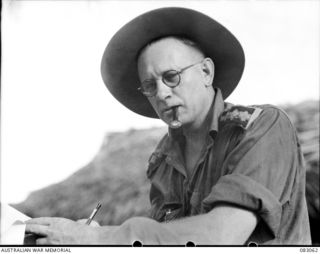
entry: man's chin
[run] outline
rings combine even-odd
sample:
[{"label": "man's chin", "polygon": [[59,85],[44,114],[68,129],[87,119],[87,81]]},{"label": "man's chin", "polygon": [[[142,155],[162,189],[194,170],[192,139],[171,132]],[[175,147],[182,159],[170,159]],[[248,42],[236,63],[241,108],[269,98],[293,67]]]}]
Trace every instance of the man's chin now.
[{"label": "man's chin", "polygon": [[184,118],[180,115],[179,115],[177,119],[175,119],[172,117],[159,117],[163,122],[171,128],[172,128],[174,124],[175,125],[174,123],[175,121],[177,125],[177,121],[179,123],[179,127],[177,128],[179,128],[186,125],[187,124]]},{"label": "man's chin", "polygon": [[169,119],[163,120],[161,119],[167,126],[173,129],[176,129],[184,126],[183,120],[182,122],[180,119],[175,119],[177,120],[172,119],[168,120]]}]

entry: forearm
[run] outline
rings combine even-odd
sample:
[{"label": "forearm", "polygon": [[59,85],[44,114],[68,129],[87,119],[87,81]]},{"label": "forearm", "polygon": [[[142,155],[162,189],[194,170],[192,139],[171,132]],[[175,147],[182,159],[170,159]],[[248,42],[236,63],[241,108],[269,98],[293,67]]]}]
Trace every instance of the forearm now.
[{"label": "forearm", "polygon": [[[138,240],[144,244],[153,245],[185,245],[189,240],[197,244],[213,244],[210,237],[214,229],[210,228],[209,224],[210,216],[206,215],[193,216],[166,223],[160,223],[148,218],[137,217],[129,219],[126,222],[119,226],[110,230],[110,227],[102,227],[99,229],[100,233],[98,234],[99,238],[99,243],[108,244],[118,244],[131,245],[133,242]],[[220,235],[216,234],[216,242],[220,242]]]},{"label": "forearm", "polygon": [[[188,217],[165,223],[159,223],[148,218],[134,218],[130,219],[117,228],[105,230],[100,236],[101,243],[108,244],[127,244],[131,245],[134,241],[138,240],[144,244],[155,245],[184,245],[189,241],[199,244],[221,245],[226,244],[244,244],[254,229],[257,223],[257,217],[252,213],[242,209],[226,207],[219,207],[206,214]],[[102,227],[102,232],[104,227]]]},{"label": "forearm", "polygon": [[144,244],[151,245],[170,245],[185,244],[185,242],[180,242],[178,237],[175,234],[175,233],[164,227],[164,224],[148,218],[142,217],[134,217],[124,222],[122,225],[110,228],[109,226],[105,226],[98,228],[96,232],[95,237],[97,244],[111,244],[128,245],[132,245],[135,241],[139,241]]},{"label": "forearm", "polygon": [[219,227],[218,225],[214,225],[214,221],[212,218],[211,214],[203,214],[201,215],[187,217],[169,222],[164,224],[164,227],[168,230],[174,233],[179,236],[179,240],[185,245],[189,240],[196,244],[224,244],[223,237],[218,229]]},{"label": "forearm", "polygon": [[184,238],[197,244],[226,245],[235,244],[240,245],[245,243],[254,230],[258,222],[258,216],[254,213],[245,209],[224,204],[220,206],[216,206],[213,210],[206,214],[190,217],[183,220],[170,223],[167,224],[166,227],[180,234]]},{"label": "forearm", "polygon": [[257,216],[251,212],[237,208],[223,206],[214,208],[210,213],[188,217],[182,219],[173,221],[169,223],[164,224],[165,228],[179,236],[180,241],[186,243],[190,240],[196,244],[211,245],[226,245],[235,244],[240,245],[245,243],[253,231],[257,223]]}]

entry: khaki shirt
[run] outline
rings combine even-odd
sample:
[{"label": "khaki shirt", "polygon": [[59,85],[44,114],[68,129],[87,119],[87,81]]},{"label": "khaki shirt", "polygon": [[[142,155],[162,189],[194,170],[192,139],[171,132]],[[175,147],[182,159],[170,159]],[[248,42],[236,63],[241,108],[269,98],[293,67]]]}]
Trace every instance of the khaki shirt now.
[{"label": "khaki shirt", "polygon": [[253,242],[260,244],[311,244],[310,230],[305,195],[305,170],[303,157],[295,129],[286,114],[276,107],[269,105],[249,107],[235,106],[224,102],[220,91],[218,88],[208,120],[211,121],[209,134],[201,156],[192,175],[187,177],[183,156],[184,137],[180,130],[170,130],[163,138],[149,160],[147,175],[151,182],[150,200],[151,204],[151,217],[160,222],[168,221],[178,218],[210,212],[218,204],[225,203],[241,207],[255,212],[260,219],[256,228],[246,243]]}]

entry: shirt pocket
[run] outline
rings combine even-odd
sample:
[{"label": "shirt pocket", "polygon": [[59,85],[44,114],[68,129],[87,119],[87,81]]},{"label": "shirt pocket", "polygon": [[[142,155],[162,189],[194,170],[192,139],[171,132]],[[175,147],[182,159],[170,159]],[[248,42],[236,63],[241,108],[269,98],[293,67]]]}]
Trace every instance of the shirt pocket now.
[{"label": "shirt pocket", "polygon": [[183,217],[183,207],[181,202],[165,202],[163,208],[164,215],[163,220],[164,222],[168,222],[174,220],[178,218]]},{"label": "shirt pocket", "polygon": [[165,195],[164,196],[164,203],[162,207],[162,208],[164,215],[163,220],[164,222],[168,222],[184,216],[183,211],[183,204],[178,196],[172,192],[170,192]]}]

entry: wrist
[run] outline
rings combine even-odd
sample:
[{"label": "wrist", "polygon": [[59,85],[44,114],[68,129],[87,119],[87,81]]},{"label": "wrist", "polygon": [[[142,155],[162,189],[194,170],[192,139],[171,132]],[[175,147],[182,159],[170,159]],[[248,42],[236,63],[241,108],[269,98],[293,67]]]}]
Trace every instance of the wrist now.
[{"label": "wrist", "polygon": [[88,238],[91,244],[105,245],[108,244],[113,245],[111,244],[116,244],[113,240],[114,233],[117,227],[118,226],[101,226],[99,227],[90,227],[90,234],[88,237]]}]

